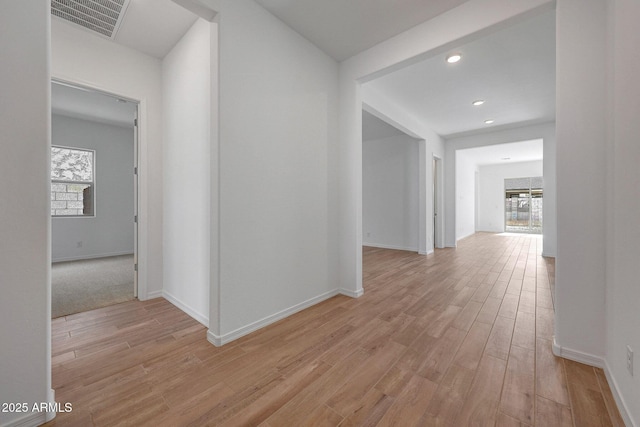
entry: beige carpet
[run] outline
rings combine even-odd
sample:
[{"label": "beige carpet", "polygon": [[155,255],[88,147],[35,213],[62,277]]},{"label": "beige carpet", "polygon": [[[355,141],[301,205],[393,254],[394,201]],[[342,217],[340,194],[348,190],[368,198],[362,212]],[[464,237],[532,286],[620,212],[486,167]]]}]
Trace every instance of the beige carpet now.
[{"label": "beige carpet", "polygon": [[123,302],[134,299],[133,285],[134,281],[133,255],[118,256],[86,260],[52,263],[52,318],[60,317],[75,313],[82,312]]}]

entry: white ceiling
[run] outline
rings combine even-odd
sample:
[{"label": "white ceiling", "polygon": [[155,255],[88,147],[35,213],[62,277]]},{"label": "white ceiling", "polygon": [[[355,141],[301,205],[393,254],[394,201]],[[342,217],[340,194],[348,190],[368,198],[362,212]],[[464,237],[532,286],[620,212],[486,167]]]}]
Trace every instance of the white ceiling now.
[{"label": "white ceiling", "polygon": [[[168,53],[189,29],[197,19],[197,16],[186,9],[170,0],[131,0],[124,16],[121,26],[113,40],[118,43],[160,59]],[[70,25],[74,25],[65,20],[53,16],[52,19],[57,19]],[[86,31],[83,27],[75,26]],[[99,34],[91,31],[91,34]]]},{"label": "white ceiling", "polygon": [[[383,94],[416,117],[420,118],[435,132],[442,136],[447,137],[493,128],[546,122],[555,120],[555,11],[549,11],[530,19],[451,50],[462,54],[462,60],[454,65],[446,63],[444,54],[436,56],[365,84],[364,89],[370,87]],[[486,100],[484,105],[477,107],[470,105],[476,99]],[[483,124],[486,119],[494,119],[495,123],[488,125]]]},{"label": "white ceiling", "polygon": [[[454,49],[464,54],[462,61],[454,65],[446,64],[443,56],[434,57],[365,84],[364,89],[371,87],[381,92],[416,117],[422,118],[437,134],[447,137],[499,127],[551,121],[555,119],[555,13],[551,11]],[[257,0],[256,1],[338,60],[347,57],[461,4],[463,0]],[[131,0],[122,25],[114,41],[159,58],[164,57],[197,19],[196,15],[171,0]],[[472,107],[470,102],[479,98],[486,99],[486,104],[480,107]],[[482,122],[490,117],[496,122],[489,127]],[[193,0],[176,0],[186,2]]]},{"label": "white ceiling", "polygon": [[534,140],[486,146],[461,150],[457,150],[456,154],[470,160],[471,163],[477,166],[523,162],[541,160],[543,159],[543,139]]},{"label": "white ceiling", "polygon": [[[121,25],[113,41],[154,57],[161,59],[169,52],[199,17],[170,0],[130,0]],[[131,102],[120,102],[115,98],[96,91],[85,90],[54,83],[52,87],[52,113],[87,120],[96,121],[119,126],[132,128],[135,108],[135,104]],[[107,38],[97,33],[71,23],[63,19],[51,16],[66,25],[70,25],[97,36]]]},{"label": "white ceiling", "polygon": [[326,0],[255,0],[262,6],[335,59],[341,61],[369,48],[391,37],[401,33],[419,24],[458,6],[469,0]]},{"label": "white ceiling", "polygon": [[[262,6],[335,59],[340,61],[354,55],[410,28],[458,6],[468,0],[326,0],[255,0]],[[164,57],[197,19],[197,15],[188,11],[185,7],[197,12],[207,19],[211,18],[208,7],[200,0],[131,0],[120,28],[115,38],[116,42],[158,58]],[[175,3],[185,4],[183,7]]]},{"label": "white ceiling", "polygon": [[96,121],[128,128],[133,128],[133,123],[136,106],[136,104],[127,100],[123,100],[94,91],[81,89],[57,83],[52,83],[52,113],[87,120]]},{"label": "white ceiling", "polygon": [[176,44],[193,24],[197,20],[197,16],[169,0],[131,0],[119,30],[114,41],[158,58],[163,58]]}]

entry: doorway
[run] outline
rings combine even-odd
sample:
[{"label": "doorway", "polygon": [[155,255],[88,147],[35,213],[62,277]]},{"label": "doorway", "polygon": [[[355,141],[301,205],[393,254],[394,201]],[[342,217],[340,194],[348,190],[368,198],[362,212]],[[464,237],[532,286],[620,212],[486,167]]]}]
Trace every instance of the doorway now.
[{"label": "doorway", "polygon": [[437,156],[433,156],[433,161],[432,165],[433,171],[433,175],[432,179],[433,185],[433,199],[432,203],[433,209],[433,232],[432,234],[433,248],[443,248],[444,246],[443,238],[444,232],[442,209],[443,205],[443,201],[442,196],[443,192],[442,188],[443,184],[442,167],[442,159]]},{"label": "doorway", "polygon": [[420,252],[425,244],[426,233],[421,231],[421,217],[426,215],[421,207],[424,187],[421,182],[422,164],[418,159],[423,151],[424,142],[419,140],[363,109],[363,133],[362,152],[363,156],[362,175],[363,201],[362,205],[363,219],[363,246]]},{"label": "doorway", "polygon": [[112,94],[54,79],[52,86],[51,204],[52,254],[52,319],[123,302],[136,298],[138,293],[137,265],[138,259],[138,102]]}]

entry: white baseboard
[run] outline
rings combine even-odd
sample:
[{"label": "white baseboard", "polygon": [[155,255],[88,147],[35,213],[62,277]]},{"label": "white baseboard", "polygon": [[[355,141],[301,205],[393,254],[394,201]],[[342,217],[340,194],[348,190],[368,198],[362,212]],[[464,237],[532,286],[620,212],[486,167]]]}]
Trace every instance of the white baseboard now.
[{"label": "white baseboard", "polygon": [[604,358],[579,351],[561,346],[556,340],[554,335],[552,346],[552,350],[554,355],[588,365],[600,368],[605,368],[605,362]]},{"label": "white baseboard", "polygon": [[129,255],[133,255],[133,251],[127,250],[129,251],[107,253],[99,254],[94,254],[78,256],[57,258],[52,258],[52,263],[60,262],[75,261],[91,259],[96,259],[116,256]]},{"label": "white baseboard", "polygon": [[[56,403],[55,398],[55,390],[51,389],[50,389],[48,393],[48,401],[51,405]],[[46,420],[47,422],[53,420],[56,416],[57,412],[48,412],[46,415]]]},{"label": "white baseboard", "polygon": [[551,254],[543,251],[541,254],[543,257],[556,258],[556,255],[555,254]]},{"label": "white baseboard", "polygon": [[208,316],[203,315],[191,307],[187,304],[180,300],[170,293],[166,291],[162,291],[162,296],[172,304],[206,327],[210,326],[209,325],[209,320]]},{"label": "white baseboard", "polygon": [[[54,419],[57,413],[55,411],[49,412],[39,412],[26,413],[25,415],[7,423],[1,424],[1,427],[34,427],[39,426]],[[56,405],[55,396],[55,390],[50,389],[47,394],[47,403],[51,405]],[[31,403],[28,407],[33,408],[34,403]],[[40,406],[39,402],[36,403]]]},{"label": "white baseboard", "polygon": [[1,425],[1,427],[35,427],[39,426],[43,424],[47,421],[46,413],[39,413],[30,413],[23,416],[7,423]]},{"label": "white baseboard", "polygon": [[620,414],[624,421],[626,426],[633,427],[637,427],[639,426],[632,417],[627,405],[621,394],[619,392],[619,388],[617,383],[611,373],[608,363],[605,360],[604,372],[608,383],[610,387],[615,401],[619,410]]},{"label": "white baseboard", "polygon": [[221,336],[214,334],[211,330],[207,330],[207,341],[217,347],[221,347],[223,345],[222,338]]},{"label": "white baseboard", "polygon": [[339,294],[347,296],[353,298],[358,298],[364,294],[364,289],[362,288],[354,292],[354,291],[342,288],[339,289]]},{"label": "white baseboard", "polygon": [[505,232],[503,228],[501,229],[495,228],[497,229],[485,228],[487,229],[479,228],[481,229],[476,229],[475,233],[476,232],[477,233],[481,232],[482,233],[503,233]]},{"label": "white baseboard", "polygon": [[554,336],[552,347],[553,353],[557,356],[598,368],[602,368],[604,372],[620,413],[626,425],[632,427],[639,427],[633,419],[625,401],[619,391],[618,385],[611,373],[609,366],[604,358],[564,347],[558,344]]},{"label": "white baseboard", "polygon": [[457,237],[456,235],[456,243],[469,237],[474,235],[476,233],[474,230],[474,232],[467,234],[461,237]]},{"label": "white baseboard", "polygon": [[209,342],[218,347],[233,341],[243,336],[247,335],[293,314],[339,294],[340,292],[336,289],[317,296],[288,308],[271,315],[221,336],[214,334],[210,329],[207,333],[207,338]]},{"label": "white baseboard", "polygon": [[418,248],[416,247],[410,247],[391,245],[367,242],[363,242],[363,246],[373,247],[378,248],[384,249],[401,250],[405,251],[418,252]]},{"label": "white baseboard", "polygon": [[138,298],[141,301],[145,301],[157,298],[159,298],[163,297],[163,292],[162,290],[159,290],[155,291],[149,292],[145,295],[139,295]]}]

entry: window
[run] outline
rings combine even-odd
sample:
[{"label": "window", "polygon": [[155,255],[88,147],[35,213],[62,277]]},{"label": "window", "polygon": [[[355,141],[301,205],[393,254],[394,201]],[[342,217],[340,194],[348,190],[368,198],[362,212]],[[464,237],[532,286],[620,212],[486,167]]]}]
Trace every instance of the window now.
[{"label": "window", "polygon": [[543,181],[542,177],[533,177],[529,178],[521,178],[505,179],[505,199],[506,203],[505,210],[506,217],[505,226],[505,231],[541,234],[542,230],[543,185]]},{"label": "window", "polygon": [[52,146],[51,151],[51,215],[55,217],[63,217],[94,216],[94,198],[95,152],[91,150]]}]

